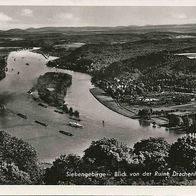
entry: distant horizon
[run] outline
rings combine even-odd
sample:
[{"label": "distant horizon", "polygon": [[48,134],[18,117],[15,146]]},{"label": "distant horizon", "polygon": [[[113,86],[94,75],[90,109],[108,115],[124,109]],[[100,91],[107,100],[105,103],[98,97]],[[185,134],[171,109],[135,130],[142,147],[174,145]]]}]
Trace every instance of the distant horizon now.
[{"label": "distant horizon", "polygon": [[165,6],[0,6],[0,30],[8,30],[17,28],[20,29],[51,27],[112,27],[135,26],[139,27],[152,26],[175,25],[183,25],[196,24],[196,6],[191,7]]},{"label": "distant horizon", "polygon": [[4,29],[0,29],[2,31],[17,30],[15,29],[22,30],[34,29],[51,28],[115,28],[132,27],[154,27],[161,26],[159,27],[170,26],[181,26],[196,25],[196,23],[186,23],[182,24],[159,24],[161,25],[157,24],[153,25],[154,24],[142,25],[132,25],[116,26],[47,26],[35,27],[31,26],[33,27],[21,28],[16,28]]}]

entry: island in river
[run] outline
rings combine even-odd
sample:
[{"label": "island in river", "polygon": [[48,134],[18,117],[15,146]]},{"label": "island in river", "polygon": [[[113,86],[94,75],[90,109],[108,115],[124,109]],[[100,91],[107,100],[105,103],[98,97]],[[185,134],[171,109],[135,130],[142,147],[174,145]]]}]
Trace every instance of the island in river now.
[{"label": "island in river", "polygon": [[66,73],[54,72],[48,72],[43,75],[39,76],[37,83],[30,91],[30,92],[37,91],[40,99],[41,99],[47,103],[52,106],[60,107],[63,106],[65,97],[67,92],[67,88],[71,85],[72,81],[72,76]]}]

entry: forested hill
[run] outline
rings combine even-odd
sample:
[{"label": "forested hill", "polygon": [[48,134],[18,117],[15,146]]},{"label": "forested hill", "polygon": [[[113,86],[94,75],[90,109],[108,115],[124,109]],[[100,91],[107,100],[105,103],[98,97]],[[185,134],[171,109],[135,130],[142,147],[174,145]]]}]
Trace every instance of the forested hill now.
[{"label": "forested hill", "polygon": [[96,43],[92,43],[86,44],[74,50],[67,55],[62,55],[60,59],[56,62],[63,68],[68,68],[77,71],[92,73],[99,71],[103,68],[104,69],[115,62],[121,64],[121,63],[125,64],[130,61],[134,60],[136,57],[141,58],[141,62],[145,58],[149,58],[149,54],[155,55],[157,52],[160,58],[160,52],[168,52],[173,54],[186,51],[192,51],[196,50],[196,39],[178,39],[166,38],[163,35],[161,40],[158,35],[159,34],[154,35],[154,38],[152,33],[147,33],[149,34],[140,35],[140,40],[135,41],[121,42],[120,41],[116,42]]},{"label": "forested hill", "polygon": [[174,54],[170,52],[168,52],[162,51],[164,52],[153,53],[143,56],[139,56],[110,64],[102,73],[102,77],[105,78],[111,78],[124,74],[131,73],[129,74],[136,72],[134,71],[138,71],[142,74],[145,75],[149,75],[149,74],[153,75],[158,78],[161,75],[168,75],[172,73],[178,74],[177,73],[191,74],[196,73],[196,59],[190,59],[185,56],[177,55]]}]

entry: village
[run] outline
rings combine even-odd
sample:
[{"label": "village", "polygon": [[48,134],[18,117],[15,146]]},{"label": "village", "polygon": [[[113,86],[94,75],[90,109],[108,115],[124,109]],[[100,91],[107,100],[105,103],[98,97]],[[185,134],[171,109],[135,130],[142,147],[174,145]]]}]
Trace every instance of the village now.
[{"label": "village", "polygon": [[[190,82],[194,83],[194,80],[191,81],[189,77],[183,76],[179,76],[178,80],[175,78],[167,77],[169,78],[161,78],[153,82],[152,80],[141,80],[137,78],[132,77],[124,78],[116,77],[112,80],[102,80],[96,81],[96,85],[102,89],[110,96],[119,104],[127,109],[136,113],[132,118],[146,120],[152,122],[154,127],[159,126],[166,127],[166,130],[175,130],[188,133],[189,132],[194,132],[194,128],[196,127],[196,112],[193,110],[196,106],[196,97],[194,85],[190,85]],[[183,79],[186,77],[186,80]]]}]

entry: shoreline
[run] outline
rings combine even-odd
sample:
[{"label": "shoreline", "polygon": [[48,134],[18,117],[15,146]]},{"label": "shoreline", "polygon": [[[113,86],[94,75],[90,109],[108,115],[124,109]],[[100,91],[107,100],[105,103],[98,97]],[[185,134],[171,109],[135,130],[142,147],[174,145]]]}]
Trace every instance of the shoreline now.
[{"label": "shoreline", "polygon": [[128,110],[127,110],[118,104],[111,96],[107,95],[105,91],[104,91],[98,87],[94,87],[94,88],[89,89],[90,93],[102,104],[109,109],[119,114],[132,119],[136,119],[134,117],[136,114],[135,113]]},{"label": "shoreline", "polygon": [[[94,88],[89,89],[90,93],[102,104],[109,109],[119,114],[134,120],[140,120],[135,112],[125,108],[118,103],[110,96],[103,90],[98,87],[94,87]],[[152,117],[152,119],[151,120],[147,120],[148,122],[153,123],[153,122],[157,124],[155,125],[161,126],[166,123],[165,118],[164,120],[161,118],[157,116],[158,117]]]}]

